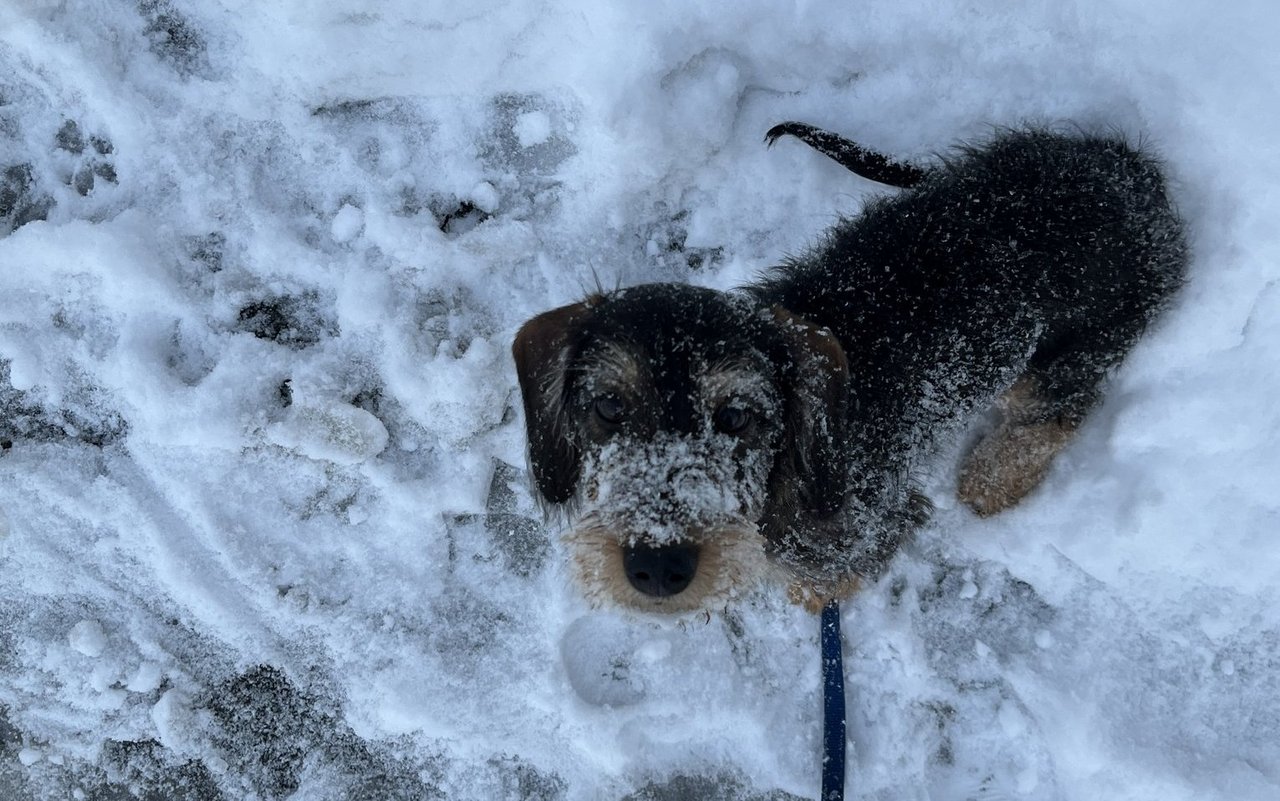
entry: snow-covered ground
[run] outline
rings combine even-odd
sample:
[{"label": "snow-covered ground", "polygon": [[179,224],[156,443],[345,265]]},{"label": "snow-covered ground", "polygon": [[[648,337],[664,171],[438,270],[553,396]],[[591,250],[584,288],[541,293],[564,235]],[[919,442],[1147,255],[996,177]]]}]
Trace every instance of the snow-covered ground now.
[{"label": "snow-covered ground", "polygon": [[675,279],[728,288],[808,242],[879,189],[790,140],[766,151],[761,136],[776,121],[802,119],[918,160],[1006,124],[1069,121],[1143,137],[1164,157],[1195,249],[1189,286],[1115,377],[1108,399],[1035,496],[1008,514],[982,522],[949,501],[954,474],[945,454],[929,486],[940,512],[884,580],[844,607],[851,737],[851,799],[1280,799],[1280,175],[1280,12],[1271,0],[1165,3],[1142,0],[897,0],[691,3],[158,0],[6,0],[0,24],[0,798],[783,799],[817,796],[820,719],[816,621],[769,588],[711,618],[653,622],[588,608],[569,585],[561,548],[529,498],[509,339],[523,319],[596,286]]}]

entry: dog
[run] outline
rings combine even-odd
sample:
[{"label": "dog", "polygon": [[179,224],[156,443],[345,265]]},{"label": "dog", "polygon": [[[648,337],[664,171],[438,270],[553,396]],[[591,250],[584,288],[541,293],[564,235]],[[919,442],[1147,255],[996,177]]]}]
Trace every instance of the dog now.
[{"label": "dog", "polygon": [[839,221],[814,248],[775,267],[754,284],[729,292],[678,284],[649,284],[607,292],[538,315],[521,326],[512,345],[526,420],[531,477],[546,508],[565,511],[573,521],[566,536],[588,599],[651,612],[707,611],[749,586],[770,563],[787,575],[793,599],[813,609],[878,577],[906,537],[926,521],[932,508],[913,480],[942,437],[993,404],[999,420],[962,459],[956,494],[982,517],[1013,506],[1035,488],[1099,399],[1104,380],[1182,284],[1189,252],[1158,161],[1117,137],[1029,128],[1000,132],[984,145],[963,147],[928,169],[898,161],[813,126],[791,122],[769,130],[768,143],[793,135],[858,174],[902,191],[870,201],[858,216]]}]

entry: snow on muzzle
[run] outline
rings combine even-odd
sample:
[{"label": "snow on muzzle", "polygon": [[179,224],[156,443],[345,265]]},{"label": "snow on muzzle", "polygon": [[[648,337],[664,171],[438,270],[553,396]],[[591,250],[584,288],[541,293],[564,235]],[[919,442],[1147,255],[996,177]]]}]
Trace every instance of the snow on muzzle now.
[{"label": "snow on muzzle", "polygon": [[636,609],[667,612],[691,611],[723,602],[757,577],[763,558],[763,542],[755,523],[763,504],[769,465],[763,457],[743,452],[738,439],[720,434],[704,437],[662,435],[651,442],[622,439],[609,444],[584,462],[580,518],[567,535],[585,594],[594,602],[612,602]]}]

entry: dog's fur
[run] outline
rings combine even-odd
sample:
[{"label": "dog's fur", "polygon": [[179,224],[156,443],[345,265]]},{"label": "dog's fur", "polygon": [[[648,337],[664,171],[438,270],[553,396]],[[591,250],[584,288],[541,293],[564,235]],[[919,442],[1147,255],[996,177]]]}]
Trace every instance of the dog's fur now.
[{"label": "dog's fur", "polygon": [[753,286],[727,293],[685,285],[653,284],[600,294],[532,318],[517,334],[513,349],[523,396],[533,477],[543,501],[577,516],[568,537],[589,596],[652,611],[686,611],[721,602],[757,572],[765,554],[788,570],[799,598],[814,606],[878,575],[904,538],[927,517],[929,505],[912,484],[913,471],[940,435],[995,401],[1003,419],[971,451],[960,470],[959,497],[980,515],[994,514],[1030,493],[1099,398],[1100,385],[1180,284],[1186,263],[1185,242],[1156,161],[1115,138],[1032,130],[1008,132],[926,170],[898,163],[816,128],[787,122],[768,136],[795,135],[856,172],[909,189],[869,203],[859,216],[839,222],[818,247],[781,265]]}]

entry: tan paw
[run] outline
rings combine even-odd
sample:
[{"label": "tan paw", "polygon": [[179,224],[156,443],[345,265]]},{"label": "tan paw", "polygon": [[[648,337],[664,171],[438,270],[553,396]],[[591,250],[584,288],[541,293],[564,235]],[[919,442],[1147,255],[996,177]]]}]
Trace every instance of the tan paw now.
[{"label": "tan paw", "polygon": [[1076,425],[1057,421],[1018,423],[1007,420],[981,440],[965,458],[960,471],[957,492],[958,499],[980,516],[991,516],[1013,506],[1040,484],[1057,454],[1065,448],[1076,431]]},{"label": "tan paw", "polygon": [[801,605],[808,611],[815,614],[820,613],[825,605],[832,600],[842,600],[851,596],[861,588],[861,580],[857,575],[837,579],[829,580],[797,579],[788,586],[788,600],[792,603]]}]

